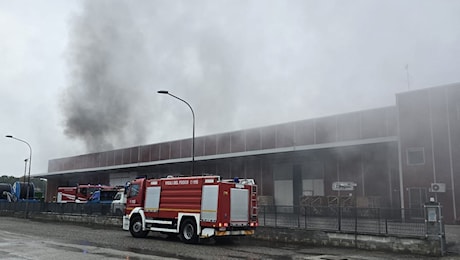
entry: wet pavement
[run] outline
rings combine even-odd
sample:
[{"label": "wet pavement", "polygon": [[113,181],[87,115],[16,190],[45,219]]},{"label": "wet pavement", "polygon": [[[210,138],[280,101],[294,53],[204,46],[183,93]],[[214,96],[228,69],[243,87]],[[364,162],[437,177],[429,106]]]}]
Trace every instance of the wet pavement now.
[{"label": "wet pavement", "polygon": [[234,259],[263,260],[267,259],[320,260],[343,260],[424,259],[460,260],[460,256],[456,252],[460,253],[460,226],[446,226],[446,233],[449,254],[445,257],[429,257],[414,255],[395,254],[377,251],[337,248],[316,247],[297,244],[290,244],[262,242],[252,239],[241,239],[228,243],[206,243],[199,245],[190,245],[181,243],[177,238],[170,238],[157,234],[151,234],[145,239],[135,239],[127,232],[117,228],[103,228],[98,226],[74,225],[67,223],[55,223],[0,217],[0,259],[64,259],[68,260],[81,259],[127,259],[131,260],[152,259],[179,259],[183,260],[202,259]]},{"label": "wet pavement", "polygon": [[459,255],[460,257],[460,225],[446,225],[445,228],[447,245],[447,249],[448,253],[453,254]]},{"label": "wet pavement", "polygon": [[30,236],[4,231],[0,231],[0,259],[18,260],[29,259],[64,259],[68,260],[89,259],[128,259],[132,260],[141,259],[178,259],[160,256],[140,254],[132,252],[88,245],[83,245],[79,244],[59,242],[42,238],[38,238],[34,236]]}]

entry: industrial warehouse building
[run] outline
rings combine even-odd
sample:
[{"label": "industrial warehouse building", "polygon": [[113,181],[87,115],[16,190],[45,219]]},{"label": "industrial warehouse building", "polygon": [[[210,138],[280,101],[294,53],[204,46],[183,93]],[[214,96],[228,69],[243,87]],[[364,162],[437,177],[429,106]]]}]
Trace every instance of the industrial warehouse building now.
[{"label": "industrial warehouse building", "polygon": [[[400,93],[396,95],[396,105],[392,106],[244,130],[199,137],[195,138],[195,175],[216,174],[226,178],[253,178],[259,186],[260,203],[288,206],[297,206],[307,203],[334,203],[332,198],[347,197],[352,198],[358,206],[367,207],[421,209],[426,201],[432,196],[442,204],[446,223],[453,223],[460,220],[460,106],[460,83]],[[187,175],[191,173],[192,139],[186,139],[50,160],[47,174],[40,176],[48,179],[48,200],[56,196],[58,186],[72,186],[78,184],[98,184],[121,185],[137,176],[162,177],[169,175]],[[336,185],[343,184],[343,189]]]}]

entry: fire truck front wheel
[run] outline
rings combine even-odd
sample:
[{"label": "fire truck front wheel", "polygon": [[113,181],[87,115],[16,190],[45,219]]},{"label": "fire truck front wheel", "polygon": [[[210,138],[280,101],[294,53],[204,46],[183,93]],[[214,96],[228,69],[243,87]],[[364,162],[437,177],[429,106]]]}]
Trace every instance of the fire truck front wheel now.
[{"label": "fire truck front wheel", "polygon": [[129,230],[133,237],[139,238],[143,238],[147,236],[149,230],[145,231],[142,228],[142,218],[139,216],[133,216],[131,219],[130,223]]},{"label": "fire truck front wheel", "polygon": [[183,221],[180,227],[180,240],[186,243],[197,243],[198,241],[197,229],[195,221],[190,219],[187,219]]}]

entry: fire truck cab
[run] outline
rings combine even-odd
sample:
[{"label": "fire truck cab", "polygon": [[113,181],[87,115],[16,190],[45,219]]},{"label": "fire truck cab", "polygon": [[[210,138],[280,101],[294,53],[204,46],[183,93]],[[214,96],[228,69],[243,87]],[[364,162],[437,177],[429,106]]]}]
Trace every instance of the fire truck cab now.
[{"label": "fire truck cab", "polygon": [[243,179],[221,180],[220,176],[196,176],[192,177],[171,177],[156,179],[141,178],[132,181],[127,190],[127,200],[125,214],[123,218],[123,230],[129,230],[134,237],[146,237],[149,231],[156,231],[164,233],[179,234],[180,239],[186,243],[196,243],[201,238],[205,238],[225,236],[237,236],[252,235],[258,223],[257,214],[257,187],[252,179]]}]

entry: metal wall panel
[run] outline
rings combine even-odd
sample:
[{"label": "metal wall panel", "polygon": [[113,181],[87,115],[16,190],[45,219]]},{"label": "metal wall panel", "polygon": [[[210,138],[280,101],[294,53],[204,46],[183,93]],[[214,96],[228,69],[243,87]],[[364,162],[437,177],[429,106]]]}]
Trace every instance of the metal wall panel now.
[{"label": "metal wall panel", "polygon": [[204,151],[204,155],[216,155],[217,151],[217,136],[215,135],[210,135],[212,136],[207,136],[204,138],[205,144]]},{"label": "metal wall panel", "polygon": [[227,134],[221,134],[217,135],[217,154],[225,154],[230,153],[230,134],[226,133]]},{"label": "metal wall panel", "polygon": [[315,144],[315,120],[303,120],[305,121],[301,121],[295,122],[295,131],[294,129],[295,135],[294,142],[296,146],[307,145],[311,145]]},{"label": "metal wall panel", "polygon": [[276,143],[275,141],[276,148],[287,147],[294,146],[294,134],[295,136],[294,129],[294,123],[285,123],[287,124],[278,125],[276,128]]},{"label": "metal wall panel", "polygon": [[276,127],[272,126],[268,127],[264,127],[260,129],[261,143],[261,149],[274,149],[276,146]]},{"label": "metal wall panel", "polygon": [[181,158],[181,142],[180,140],[178,141],[174,141],[170,142],[170,158],[172,159],[176,159]]},{"label": "metal wall panel", "polygon": [[244,131],[237,131],[239,132],[234,132],[230,134],[230,135],[231,141],[230,139],[231,151],[232,153],[243,152],[245,151],[245,138]]},{"label": "metal wall panel", "polygon": [[260,150],[261,148],[261,144],[260,129],[251,129],[246,131],[246,136],[245,134],[246,142],[246,151],[251,151]]}]

